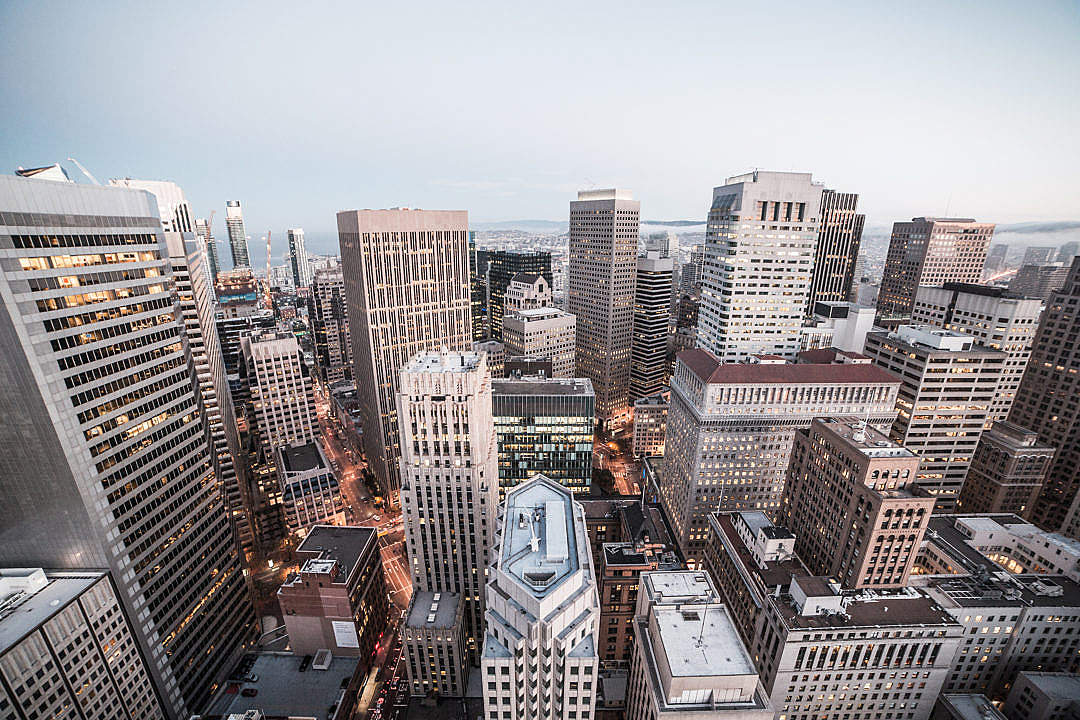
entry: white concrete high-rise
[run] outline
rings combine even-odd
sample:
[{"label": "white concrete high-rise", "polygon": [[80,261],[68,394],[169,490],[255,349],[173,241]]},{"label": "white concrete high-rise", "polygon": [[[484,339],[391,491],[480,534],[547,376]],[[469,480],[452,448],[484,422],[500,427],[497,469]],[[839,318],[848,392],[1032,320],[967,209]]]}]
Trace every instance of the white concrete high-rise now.
[{"label": "white concrete high-rise", "polygon": [[522,720],[591,718],[597,700],[599,659],[597,653],[600,613],[592,555],[582,505],[574,501],[572,491],[540,475],[510,490],[500,510],[498,529],[486,586],[487,606],[481,670],[485,719],[494,711]]},{"label": "white concrete high-rise", "polygon": [[0,446],[4,446],[3,507],[0,512],[0,565],[68,569],[107,567],[169,718],[185,718],[203,708],[213,688],[224,681],[254,635],[255,619],[242,574],[236,544],[215,473],[215,455],[200,388],[157,201],[145,190],[0,176],[0,417]]},{"label": "white concrete high-rise", "polygon": [[633,318],[634,284],[639,233],[640,205],[626,189],[579,191],[578,199],[570,203],[567,310],[577,317],[576,372],[592,381],[596,396],[597,419],[607,427],[621,426],[629,419],[631,408],[629,393]]},{"label": "white concrete high-rise", "polygon": [[800,330],[809,300],[823,186],[812,181],[811,173],[755,171],[728,179],[725,185],[715,188],[707,226],[700,311],[698,323],[698,346],[715,354],[723,362],[743,362],[755,354],[773,354],[792,359],[799,350]]},{"label": "white concrete high-rise", "polygon": [[673,261],[654,250],[638,257],[636,270],[629,398],[631,402],[662,392],[666,389],[668,380],[666,371],[672,291]]},{"label": "white concrete high-rise", "polygon": [[242,267],[250,267],[250,261],[245,228],[240,201],[227,201],[226,208],[226,222],[233,265],[234,269]]},{"label": "white concrete high-rise", "polygon": [[290,255],[289,259],[294,288],[309,287],[312,281],[312,268],[306,250],[304,240],[304,232],[302,228],[289,228],[287,232]]},{"label": "white concrete high-rise", "polygon": [[400,369],[419,352],[441,349],[464,350],[471,348],[470,289],[467,212],[461,211],[389,210],[340,211],[337,217],[350,332],[353,345],[354,377],[362,400],[365,454],[370,468],[392,504],[396,504],[401,453],[396,404]]},{"label": "white concrete high-rise", "polygon": [[141,190],[145,190],[154,195],[157,201],[163,229],[167,231],[180,232],[193,232],[195,228],[190,206],[186,199],[180,186],[170,181],[158,181],[125,178],[109,180],[110,186]]},{"label": "white concrete high-rise", "polygon": [[492,412],[492,386],[484,352],[421,352],[402,368],[397,399],[401,433],[401,500],[405,537],[414,591],[459,593],[463,604],[465,651],[473,664],[477,664],[483,629],[483,590],[489,550],[494,533],[498,486],[498,459]]}]

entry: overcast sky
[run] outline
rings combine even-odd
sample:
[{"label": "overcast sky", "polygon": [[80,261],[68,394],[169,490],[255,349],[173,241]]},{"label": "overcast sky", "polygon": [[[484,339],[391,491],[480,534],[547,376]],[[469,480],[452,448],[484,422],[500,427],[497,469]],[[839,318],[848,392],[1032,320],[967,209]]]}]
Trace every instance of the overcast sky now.
[{"label": "overcast sky", "polygon": [[0,172],[76,157],[100,179],[127,176],[178,181],[200,217],[216,208],[218,238],[224,237],[224,202],[240,199],[251,236],[291,226],[332,231],[338,209],[399,206],[466,209],[473,220],[565,219],[576,188],[619,186],[632,188],[648,219],[704,219],[713,186],[750,168],[810,171],[829,187],[858,193],[871,226],[924,214],[969,215],[996,222],[1080,219],[1080,2],[723,3],[719,2],[396,2],[362,3],[30,2],[7,0],[0,5]]}]

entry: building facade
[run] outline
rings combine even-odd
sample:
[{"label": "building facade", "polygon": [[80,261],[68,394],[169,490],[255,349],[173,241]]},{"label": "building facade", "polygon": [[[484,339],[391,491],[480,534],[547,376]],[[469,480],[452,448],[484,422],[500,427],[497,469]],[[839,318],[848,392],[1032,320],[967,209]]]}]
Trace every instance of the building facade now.
[{"label": "building facade", "polygon": [[461,211],[390,210],[341,211],[337,218],[350,334],[353,345],[354,375],[365,414],[363,434],[367,463],[391,504],[396,504],[400,481],[399,461],[402,453],[396,403],[400,369],[418,353],[444,347],[450,350],[465,350],[471,346],[468,213]]},{"label": "building facade", "polygon": [[670,258],[662,257],[658,251],[652,251],[638,258],[635,285],[629,397],[630,402],[661,392],[667,385],[667,356],[669,336],[669,324],[672,299],[672,280],[673,262]]},{"label": "building facade", "polygon": [[1010,291],[1027,297],[1037,298],[1046,301],[1065,284],[1069,274],[1070,266],[1059,262],[1043,264],[1021,266],[1011,280],[1008,287]]},{"label": "building facade", "polygon": [[844,193],[827,189],[822,192],[818,234],[807,314],[813,310],[817,302],[849,302],[853,300],[852,292],[855,275],[855,268],[866,216],[857,212],[858,193]]},{"label": "building facade", "polygon": [[7,419],[0,434],[5,450],[5,522],[0,531],[0,562],[9,566],[65,568],[108,568],[168,717],[180,718],[201,707],[253,637],[255,620],[241,571],[236,540],[216,477],[209,424],[203,411],[156,200],[145,191],[0,176],[0,289],[4,311],[0,313],[1,364],[0,414]]},{"label": "building facade", "polygon": [[323,453],[318,441],[311,441],[303,444],[283,446],[275,450],[274,458],[281,491],[282,511],[291,531],[301,537],[305,536],[311,527],[318,525],[345,525],[344,506],[337,477]]},{"label": "building facade", "polygon": [[725,185],[714,188],[706,235],[701,304],[698,326],[698,346],[715,354],[724,363],[744,362],[753,355],[767,353],[793,359],[799,348],[799,333],[809,302],[823,188],[806,173],[755,171],[728,179]]},{"label": "building facade", "polygon": [[638,399],[634,405],[633,442],[632,446],[634,457],[661,456],[665,455],[665,444],[667,421],[670,404],[670,392],[666,391]]},{"label": "building facade", "polygon": [[947,283],[942,287],[918,287],[912,311],[912,321],[970,335],[980,346],[1008,353],[987,419],[987,426],[1007,418],[1031,353],[1031,349],[1042,308],[1042,302],[1034,297],[1024,297],[1001,288],[960,283]]},{"label": "building facade", "polygon": [[984,430],[974,453],[958,502],[958,510],[967,513],[1010,513],[1024,515],[1032,511],[1053,459],[1055,449],[1040,442],[1037,433],[1004,421],[996,421],[989,430]]},{"label": "building facade", "polygon": [[305,246],[304,237],[304,232],[302,228],[289,228],[287,234],[289,249],[289,261],[294,288],[305,288],[311,286],[312,276],[312,270]]},{"label": "building facade", "polygon": [[950,218],[918,217],[909,222],[894,223],[877,302],[879,324],[891,328],[911,321],[911,312],[919,286],[939,287],[948,282],[977,283],[981,281],[988,248],[993,236],[995,225],[991,223],[979,223],[969,218]]},{"label": "building facade", "polygon": [[344,279],[340,265],[332,268],[316,270],[312,281],[309,316],[314,342],[316,363],[321,381],[328,386],[343,380],[351,381],[353,377],[353,348],[349,328],[348,314],[346,304]]},{"label": "building facade", "polygon": [[517,311],[552,306],[552,289],[546,277],[542,274],[521,272],[513,276],[505,292],[504,303],[504,316]]},{"label": "building facade", "polygon": [[467,647],[463,614],[464,604],[460,593],[416,591],[411,598],[402,631],[402,636],[410,694],[415,696],[464,697],[468,675],[466,655]]},{"label": "building facade", "polygon": [[809,426],[815,417],[836,415],[870,419],[871,424],[882,430],[896,418],[895,403],[900,382],[870,364],[725,364],[706,350],[695,349],[680,353],[672,379],[664,461],[659,493],[689,566],[700,569],[707,538],[707,514],[717,509],[757,509],[772,513],[778,512],[795,431]]},{"label": "building facade", "polygon": [[240,201],[226,201],[226,223],[232,260],[234,269],[251,267],[248,249],[246,233]]},{"label": "building facade", "polygon": [[502,340],[502,326],[503,318],[506,313],[505,299],[513,279],[520,274],[537,275],[543,277],[548,288],[552,288],[553,278],[550,252],[533,251],[489,250],[486,257],[487,263],[486,281],[487,297],[487,304],[490,326],[490,337],[497,340]]},{"label": "building facade", "polygon": [[630,418],[629,390],[633,325],[634,286],[639,229],[640,202],[633,200],[629,191],[612,189],[578,192],[578,200],[571,202],[568,272],[567,310],[577,317],[576,373],[592,382],[596,396],[598,420],[606,427],[622,426]]},{"label": "building facade", "polygon": [[552,376],[559,378],[575,378],[575,350],[577,317],[567,312],[551,307],[541,307],[513,311],[504,317],[502,323],[503,344],[507,356],[524,356],[549,358],[552,364]]},{"label": "building facade", "polygon": [[501,498],[511,488],[539,473],[577,493],[588,493],[591,486],[595,414],[595,398],[591,383],[585,378],[565,379],[522,378],[493,380],[492,385],[492,412],[498,452],[498,484]]},{"label": "building facade", "polygon": [[535,720],[551,718],[591,718],[596,702],[598,668],[597,643],[599,611],[593,562],[586,532],[584,512],[568,489],[540,475],[510,491],[503,504],[486,585],[486,627],[481,664],[485,718]]},{"label": "building facade", "polygon": [[268,458],[279,448],[306,444],[318,440],[319,428],[316,414],[312,384],[294,333],[274,331],[241,337],[241,345],[247,372],[249,393],[263,452]]},{"label": "building facade", "polygon": [[492,418],[492,388],[484,354],[468,352],[422,352],[402,369],[398,405],[401,424],[403,457],[401,463],[402,513],[413,588],[421,591],[459,593],[462,597],[467,656],[473,665],[478,661],[483,633],[483,590],[489,550],[495,529],[495,511],[498,495],[497,443]]},{"label": "building facade", "polygon": [[992,404],[1008,356],[1005,352],[977,346],[971,336],[930,326],[903,326],[892,332],[876,332],[868,334],[865,352],[878,365],[902,381],[897,403],[898,415],[889,433],[892,440],[915,452],[921,459],[917,487],[937,499],[937,512],[953,512]]}]

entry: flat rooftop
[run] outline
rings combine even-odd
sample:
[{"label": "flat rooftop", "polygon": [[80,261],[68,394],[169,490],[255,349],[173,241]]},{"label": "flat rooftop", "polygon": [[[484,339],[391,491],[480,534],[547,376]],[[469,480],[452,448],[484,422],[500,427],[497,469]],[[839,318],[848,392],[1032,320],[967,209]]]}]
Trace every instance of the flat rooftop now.
[{"label": "flat rooftop", "polygon": [[868,364],[820,364],[722,363],[713,355],[704,349],[690,349],[678,354],[678,360],[684,363],[699,379],[709,384],[861,384],[900,385],[900,379],[876,365]]},{"label": "flat rooftop", "polygon": [[404,371],[415,372],[467,372],[477,368],[481,357],[479,352],[471,351],[454,351],[452,352],[426,352],[417,355],[401,369]]},{"label": "flat rooftop", "polygon": [[591,381],[586,378],[553,378],[547,379],[526,378],[522,379],[492,379],[492,395],[547,395],[566,396],[583,395],[592,396],[594,393]]},{"label": "flat rooftop", "polygon": [[1020,671],[1031,683],[1048,696],[1057,700],[1075,700],[1080,699],[1080,675],[1061,672],[1050,672]]},{"label": "flat rooftop", "polygon": [[983,694],[955,694],[945,693],[940,696],[940,702],[948,711],[951,716],[957,720],[1007,720],[1006,716],[993,706]]},{"label": "flat rooftop", "polygon": [[677,677],[689,677],[722,675],[756,675],[756,670],[740,639],[737,631],[725,607],[719,604],[694,606],[689,605],[682,608],[670,607],[655,607],[653,613],[672,676]]},{"label": "flat rooftop", "polygon": [[[99,580],[107,574],[103,571],[88,571],[82,571],[46,573],[47,584],[36,590],[31,590],[20,598],[14,594],[6,598],[0,595],[0,604],[9,599],[11,604],[0,608],[0,654],[5,652],[66,607]],[[11,569],[22,576],[22,571],[32,569]]]},{"label": "flat rooftop", "polygon": [[846,440],[848,445],[865,456],[871,458],[916,458],[915,453],[891,440],[888,436],[862,420],[851,417],[829,417],[814,421]]},{"label": "flat rooftop", "polygon": [[310,531],[296,551],[300,560],[316,559],[327,560],[335,560],[343,566],[347,578],[362,558],[377,542],[377,530],[371,527],[316,525]]},{"label": "flat rooftop", "polygon": [[284,447],[279,450],[284,468],[287,472],[303,472],[318,469],[327,469],[327,464],[322,452],[317,443],[311,442],[301,445]]},{"label": "flat rooftop", "polygon": [[418,591],[414,593],[411,599],[405,624],[410,627],[419,628],[429,627],[434,628],[445,628],[452,627],[459,612],[459,606],[461,602],[461,597],[458,593]]},{"label": "flat rooftop", "polygon": [[846,591],[842,593],[845,615],[835,614],[803,616],[795,608],[788,596],[782,596],[775,601],[789,627],[801,629],[920,625],[956,625],[955,619],[931,598],[923,593],[903,588],[898,590]]},{"label": "flat rooftop", "polygon": [[641,582],[647,586],[650,598],[659,603],[677,603],[691,601],[716,602],[719,598],[705,571],[673,571],[669,572],[659,571],[642,574]]},{"label": "flat rooftop", "polygon": [[575,317],[569,313],[556,307],[541,307],[513,311],[519,316],[525,319],[530,320],[544,319],[558,317]]},{"label": "flat rooftop", "polygon": [[[225,715],[260,709],[267,718],[292,716],[330,718],[326,710],[342,697],[359,663],[359,658],[334,657],[328,670],[307,669],[304,673],[298,672],[303,657],[290,654],[258,653],[249,673],[259,677],[256,683],[225,683],[225,691],[231,686],[239,685],[238,691],[233,693],[220,691],[204,715]],[[250,697],[243,697],[239,691],[247,688],[257,689],[257,695]]]},{"label": "flat rooftop", "polygon": [[578,570],[578,542],[588,542],[588,537],[577,538],[573,514],[572,493],[555,482],[541,476],[516,487],[507,496],[499,567],[537,597],[544,597],[565,578]]},{"label": "flat rooftop", "polygon": [[748,573],[756,577],[763,589],[768,590],[772,588],[789,586],[793,575],[806,576],[810,574],[799,558],[794,556],[782,561],[772,561],[765,563],[765,568],[761,568],[752,554],[738,534],[733,522],[731,513],[712,513],[710,522],[715,523],[723,534],[724,538]]}]

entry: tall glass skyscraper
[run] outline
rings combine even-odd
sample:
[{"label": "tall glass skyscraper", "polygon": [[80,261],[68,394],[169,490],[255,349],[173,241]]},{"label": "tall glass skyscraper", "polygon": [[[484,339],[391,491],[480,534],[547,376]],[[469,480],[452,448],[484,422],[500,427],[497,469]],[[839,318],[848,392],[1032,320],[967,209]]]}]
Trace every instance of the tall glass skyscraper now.
[{"label": "tall glass skyscraper", "polygon": [[227,201],[226,214],[226,223],[234,268],[245,267],[250,267],[250,263],[245,230],[240,201]]},{"label": "tall glass skyscraper", "polygon": [[497,340],[502,340],[502,322],[504,314],[506,291],[516,273],[530,273],[544,276],[550,288],[553,280],[550,252],[526,252],[502,250],[488,251],[487,260],[487,305],[490,321],[490,336]]},{"label": "tall glass skyscraper", "polygon": [[216,477],[210,426],[200,401],[194,363],[174,286],[175,280],[155,198],[144,191],[0,176],[0,294],[4,298],[0,319],[0,457],[0,566],[109,569],[165,709],[172,718],[185,718],[200,710],[254,638],[255,619],[241,571],[235,538]]}]

